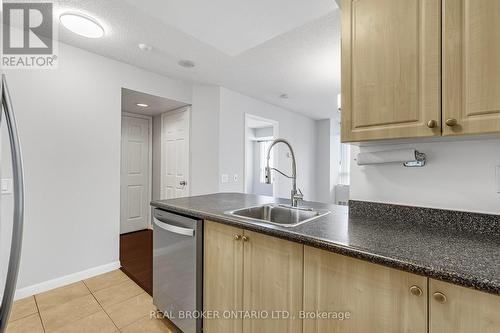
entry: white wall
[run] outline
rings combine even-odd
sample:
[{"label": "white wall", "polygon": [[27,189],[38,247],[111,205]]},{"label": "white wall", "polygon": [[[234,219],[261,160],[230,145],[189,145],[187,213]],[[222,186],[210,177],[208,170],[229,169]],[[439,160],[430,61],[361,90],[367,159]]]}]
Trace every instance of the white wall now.
[{"label": "white wall", "polygon": [[[7,273],[10,250],[12,231],[13,209],[13,199],[12,194],[2,194],[0,197],[1,208],[0,225],[0,290],[3,290],[5,282],[5,277]],[[4,115],[2,115],[0,139],[2,144],[0,146],[0,154],[2,163],[1,174],[1,178],[8,179],[12,179],[12,173],[10,152],[9,145],[9,138]]]},{"label": "white wall", "polygon": [[[171,79],[66,45],[60,44],[60,66],[57,70],[19,71],[7,71],[7,75],[18,121],[20,137],[24,155],[26,178],[26,214],[24,242],[18,288],[30,288],[40,283],[54,287],[62,277],[114,263],[119,260],[121,93],[122,87],[191,104],[191,195],[221,191],[243,191],[244,161],[244,114],[249,113],[279,121],[280,135],[290,140],[295,148],[298,162],[298,183],[308,201],[316,198],[314,175],[316,152],[313,148],[316,141],[315,122],[306,117],[223,88],[212,86],[196,86]],[[2,209],[2,227],[0,231],[2,254],[7,252],[11,214],[10,210]],[[278,196],[289,198],[290,181],[278,176]],[[288,173],[290,161],[286,156],[287,149],[280,147],[278,165]],[[220,176],[223,172],[231,175],[229,184],[220,184]],[[2,196],[2,208],[11,205],[11,196]],[[10,165],[4,157],[2,164],[3,171]],[[232,181],[234,173],[240,177],[236,183]],[[2,256],[2,268],[6,259]]]},{"label": "white wall", "polygon": [[[252,114],[279,122],[279,136],[288,139],[294,148],[297,160],[298,176],[297,182],[304,194],[306,200],[316,200],[314,172],[316,154],[314,147],[316,141],[314,120],[287,110],[235,92],[222,87],[220,92],[219,137],[219,175],[228,173],[230,181],[226,184],[220,184],[219,189],[223,192],[244,192],[244,157],[245,135],[244,125],[245,113]],[[276,175],[277,183],[277,196],[286,198],[290,198],[291,181]],[[285,146],[280,146],[278,152],[278,161],[279,167],[288,173],[290,169],[291,160],[286,156],[287,150]],[[233,180],[234,174],[238,175],[238,182]]]},{"label": "white wall", "polygon": [[193,87],[193,103],[191,111],[191,189],[191,195],[198,195],[218,192],[219,150],[219,119],[220,97],[220,88],[215,86],[205,86],[199,85]]},{"label": "white wall", "polygon": [[161,133],[162,129],[161,124],[161,114],[153,117],[152,122],[152,200],[159,200],[161,197]]},{"label": "white wall", "polygon": [[[341,181],[340,177],[341,147],[340,122],[340,115],[338,114],[333,118],[331,119],[330,126],[330,143],[331,141],[330,151],[331,161],[330,159],[331,166],[330,173],[331,181],[333,186],[331,194],[331,199],[334,204],[339,200],[336,187]],[[346,196],[346,201],[348,200],[348,196]]]},{"label": "white wall", "polygon": [[332,198],[333,182],[331,175],[332,174],[331,170],[335,167],[331,162],[331,150],[333,143],[331,140],[331,123],[330,118],[326,120],[320,120],[316,121],[316,141],[315,145],[316,151],[316,167],[315,171],[316,175],[315,183],[317,196],[316,199],[322,202],[333,202]]},{"label": "white wall", "polygon": [[399,165],[357,166],[355,160],[351,161],[351,199],[448,209],[500,214],[500,194],[496,193],[495,186],[495,166],[500,164],[500,139],[484,139],[479,140],[406,144],[393,146],[352,147],[351,159],[354,159],[359,151],[371,151],[402,148],[415,148],[427,155],[429,164],[422,168],[405,168]]},{"label": "white wall", "polygon": [[176,81],[66,45],[60,44],[59,69],[55,70],[32,70],[6,71],[19,126],[20,137],[24,155],[26,190],[26,210],[24,242],[18,288],[21,288],[98,266],[118,261],[119,251],[121,92],[122,87],[184,102],[191,103],[192,91],[191,85]]}]

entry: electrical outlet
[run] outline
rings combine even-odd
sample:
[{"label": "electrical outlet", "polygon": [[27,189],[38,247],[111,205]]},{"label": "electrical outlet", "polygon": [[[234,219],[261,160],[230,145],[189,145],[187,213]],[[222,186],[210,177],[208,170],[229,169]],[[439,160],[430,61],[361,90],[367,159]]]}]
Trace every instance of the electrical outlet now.
[{"label": "electrical outlet", "polygon": [[224,185],[225,184],[229,182],[229,178],[228,174],[222,174],[221,177],[221,181]]},{"label": "electrical outlet", "polygon": [[1,193],[4,194],[12,194],[13,190],[13,179],[1,179]]}]

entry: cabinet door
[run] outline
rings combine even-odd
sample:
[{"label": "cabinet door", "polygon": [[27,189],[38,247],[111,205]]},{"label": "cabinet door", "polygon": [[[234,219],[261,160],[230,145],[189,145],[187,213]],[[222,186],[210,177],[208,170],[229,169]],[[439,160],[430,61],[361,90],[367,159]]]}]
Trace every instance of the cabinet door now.
[{"label": "cabinet door", "polygon": [[[302,332],[302,323],[300,319],[293,319],[292,316],[297,316],[302,309],[303,275],[303,245],[245,230],[245,235],[248,239],[244,243],[244,287],[243,298],[245,311],[265,311],[270,317],[266,319],[244,319],[244,333],[277,333],[281,332],[294,333]],[[272,311],[285,311],[290,314],[290,318],[282,318],[285,313]],[[281,315],[281,319],[270,318],[273,314],[277,316]]]},{"label": "cabinet door", "polygon": [[343,312],[350,312],[350,318],[342,320],[336,319],[304,319],[304,333],[338,332],[347,333],[401,333],[405,332],[420,333],[427,333],[427,279],[424,277],[370,263],[306,246],[304,252],[304,309],[306,313],[317,311],[324,313],[328,313]]},{"label": "cabinet door", "polygon": [[[479,134],[500,132],[500,0],[444,0],[443,49],[443,122],[443,135],[472,134]],[[445,124],[447,120],[451,121],[449,126]]]},{"label": "cabinet door", "polygon": [[436,280],[430,279],[430,295],[429,305],[430,333],[489,333],[500,332],[500,296],[485,293]]},{"label": "cabinet door", "polygon": [[440,42],[441,30],[441,1],[435,0],[342,0],[342,138],[342,142],[384,139],[437,136],[441,135],[441,46]]},{"label": "cabinet door", "polygon": [[223,315],[224,311],[241,311],[243,303],[242,299],[243,283],[243,242],[234,236],[243,236],[243,230],[238,229],[215,222],[204,221],[204,310],[217,311],[220,315],[221,319],[204,319],[204,332],[213,333],[241,333],[243,328],[243,323],[241,318],[225,319]]}]

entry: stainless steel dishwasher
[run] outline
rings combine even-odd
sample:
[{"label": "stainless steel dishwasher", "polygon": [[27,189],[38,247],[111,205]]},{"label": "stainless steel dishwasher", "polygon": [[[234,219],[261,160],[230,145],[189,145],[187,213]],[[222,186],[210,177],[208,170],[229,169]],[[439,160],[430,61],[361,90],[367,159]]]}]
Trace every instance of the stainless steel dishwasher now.
[{"label": "stainless steel dishwasher", "polygon": [[153,209],[154,220],[153,235],[153,304],[180,329],[185,333],[201,333],[202,320],[195,317],[202,312],[203,244],[203,226],[202,221],[167,212],[159,209]]}]

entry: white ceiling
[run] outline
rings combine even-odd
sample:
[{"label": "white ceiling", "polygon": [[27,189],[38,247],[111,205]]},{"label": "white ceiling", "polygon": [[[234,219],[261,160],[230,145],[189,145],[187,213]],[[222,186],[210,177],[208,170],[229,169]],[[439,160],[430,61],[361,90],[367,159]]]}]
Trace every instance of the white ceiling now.
[{"label": "white ceiling", "polygon": [[251,118],[247,118],[246,121],[246,127],[255,129],[260,128],[262,128],[273,127],[273,123],[270,122],[262,119]]},{"label": "white ceiling", "polygon": [[[158,115],[168,111],[174,110],[187,105],[186,103],[181,102],[136,91],[124,88],[122,88],[122,94],[121,99],[122,111],[152,116]],[[149,106],[145,108],[135,105],[139,103],[146,104]]]},{"label": "white ceiling", "polygon": [[[336,114],[336,96],[340,89],[340,34],[339,11],[334,0],[180,0],[106,0],[56,0],[56,15],[68,10],[79,10],[98,19],[106,29],[106,36],[98,40],[88,39],[75,35],[61,26],[59,36],[63,42],[152,71],[171,77],[192,82],[219,85],[317,119],[330,118]],[[189,69],[178,66],[177,61],[188,58],[196,63],[196,67]],[[139,51],[137,43],[146,43],[154,47],[151,52]],[[278,96],[285,93],[290,97],[284,100]]]},{"label": "white ceiling", "polygon": [[278,0],[213,0],[209,1],[199,0],[152,0],[145,2],[141,0],[126,0],[127,2],[140,8],[146,13],[158,19],[162,22],[190,35],[200,41],[212,46],[226,54],[232,56],[236,55],[322,16],[333,8],[331,0],[300,1]]}]

